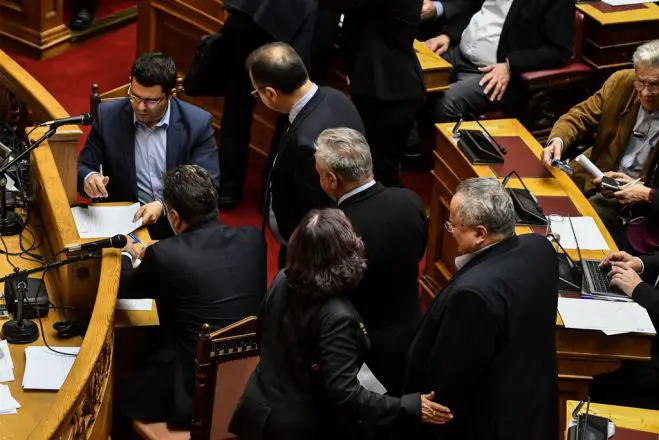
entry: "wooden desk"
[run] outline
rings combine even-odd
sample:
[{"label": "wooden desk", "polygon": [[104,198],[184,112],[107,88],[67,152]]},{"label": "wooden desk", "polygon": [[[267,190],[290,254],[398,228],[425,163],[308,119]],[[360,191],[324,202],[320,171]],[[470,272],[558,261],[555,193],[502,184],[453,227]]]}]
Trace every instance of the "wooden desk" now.
[{"label": "wooden desk", "polygon": [[609,74],[616,70],[631,67],[631,58],[634,51],[642,43],[659,38],[659,6],[653,3],[649,3],[617,7],[613,7],[600,2],[584,2],[575,6],[585,14],[585,38],[583,52],[583,59],[595,69],[604,70]]},{"label": "wooden desk", "polygon": [[[595,403],[591,403],[589,413],[595,415],[608,418],[615,423],[617,432],[621,428],[651,433],[658,434],[654,439],[659,439],[659,411],[608,405]],[[580,401],[567,401],[565,415],[568,420]],[[567,430],[564,437],[567,440]],[[582,413],[586,410],[584,406]]]},{"label": "wooden desk", "polygon": [[[425,299],[430,301],[456,270],[454,260],[457,255],[456,245],[452,236],[445,231],[443,224],[448,218],[450,201],[459,182],[470,177],[495,177],[502,181],[503,176],[500,168],[497,172],[491,166],[473,165],[459,149],[451,136],[454,124],[437,124],[438,132],[435,159],[433,191],[430,208],[429,233],[426,268],[421,283]],[[600,331],[573,330],[564,328],[561,318],[557,314],[556,331],[556,348],[557,352],[562,424],[564,403],[568,399],[581,399],[586,396],[593,376],[616,370],[623,360],[649,360],[652,335],[628,334],[606,336]],[[546,170],[539,162],[542,148],[529,132],[515,119],[483,121],[488,131],[502,142],[509,152],[506,158],[507,163],[519,162],[518,171],[529,189],[544,202],[556,202],[560,197],[573,205],[574,215],[593,216],[609,246],[614,251],[616,245],[587,200],[568,175],[556,169]],[[607,252],[602,250],[584,251],[583,256],[587,258],[602,258]],[[521,234],[533,232],[527,227],[516,227],[516,233]],[[516,179],[511,179],[508,185],[512,187],[522,187]],[[475,123],[465,123],[463,128],[479,129]],[[576,251],[568,250],[573,259],[579,259]],[[545,206],[545,213],[550,214],[555,213]]]}]

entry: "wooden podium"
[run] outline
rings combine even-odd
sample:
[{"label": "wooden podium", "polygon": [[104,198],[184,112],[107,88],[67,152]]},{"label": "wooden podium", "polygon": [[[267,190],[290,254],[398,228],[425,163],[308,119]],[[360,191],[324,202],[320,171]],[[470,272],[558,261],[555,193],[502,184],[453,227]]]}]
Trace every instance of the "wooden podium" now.
[{"label": "wooden podium", "polygon": [[[470,177],[495,177],[501,181],[511,171],[516,171],[529,189],[538,199],[546,215],[553,214],[564,216],[590,216],[594,218],[611,250],[616,250],[615,244],[592,207],[568,175],[557,169],[547,169],[539,160],[542,148],[529,132],[515,119],[483,121],[483,125],[507,150],[504,163],[493,165],[473,165],[460,150],[452,136],[453,124],[440,124],[436,126],[438,132],[433,175],[433,190],[430,209],[429,232],[426,267],[421,283],[424,300],[431,300],[456,270],[454,262],[457,252],[456,244],[451,234],[445,231],[443,224],[449,217],[449,204],[459,182]],[[649,361],[652,336],[639,334],[626,334],[607,336],[600,331],[566,329],[557,313],[556,330],[556,346],[558,365],[559,398],[562,433],[565,425],[564,410],[566,400],[581,400],[587,395],[590,382],[594,376],[616,370],[623,360]],[[585,258],[601,259],[609,251],[601,250],[585,250],[581,252]],[[535,232],[544,233],[544,227],[534,230],[529,227],[516,227],[516,233],[521,234]],[[521,184],[515,177],[508,182],[508,187],[521,188]],[[463,123],[462,128],[479,130],[475,122]],[[574,261],[579,259],[577,251],[567,250]]]}]

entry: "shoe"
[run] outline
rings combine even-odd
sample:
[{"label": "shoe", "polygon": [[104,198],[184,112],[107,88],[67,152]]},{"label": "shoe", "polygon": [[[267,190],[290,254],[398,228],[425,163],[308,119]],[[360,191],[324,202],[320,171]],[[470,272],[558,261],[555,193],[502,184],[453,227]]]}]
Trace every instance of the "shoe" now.
[{"label": "shoe", "polygon": [[234,207],[240,202],[242,194],[240,190],[228,188],[219,191],[218,200],[218,204],[220,209],[229,209]]},{"label": "shoe", "polygon": [[76,31],[81,31],[85,30],[89,28],[93,22],[95,17],[95,13],[91,10],[86,8],[82,8],[77,11],[75,16],[69,24],[69,29]]}]

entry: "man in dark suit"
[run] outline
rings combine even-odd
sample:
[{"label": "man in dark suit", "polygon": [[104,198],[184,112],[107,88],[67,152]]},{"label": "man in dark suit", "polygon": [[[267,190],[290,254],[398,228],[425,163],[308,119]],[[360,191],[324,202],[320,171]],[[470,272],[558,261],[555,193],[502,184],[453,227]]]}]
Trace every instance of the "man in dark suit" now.
[{"label": "man in dark suit", "polygon": [[375,179],[387,186],[403,186],[399,175],[400,161],[414,121],[414,117],[425,91],[422,73],[413,45],[417,33],[421,10],[421,0],[320,0],[321,4],[339,8],[346,13],[342,28],[341,49],[345,56],[346,72],[349,78],[351,96],[364,122],[366,134],[373,156]]},{"label": "man in dark suit", "polygon": [[85,197],[103,198],[109,201],[139,201],[142,205],[135,216],[147,225],[155,224],[150,228],[153,238],[159,238],[171,235],[171,229],[163,217],[162,188],[162,173],[180,164],[197,164],[209,171],[216,185],[219,180],[219,170],[211,116],[208,112],[174,97],[177,70],[173,60],[167,55],[160,53],[144,53],[136,60],[132,68],[128,98],[99,104],[97,115],[78,162],[78,192]]},{"label": "man in dark suit", "polygon": [[574,0],[460,0],[462,4],[457,13],[449,17],[441,34],[426,41],[430,48],[443,56],[453,65],[450,88],[439,96],[434,105],[435,119],[439,122],[458,120],[468,111],[477,116],[504,106],[514,112],[519,106],[519,90],[520,74],[529,71],[557,68],[567,64],[573,52]]},{"label": "man in dark suit", "polygon": [[219,159],[222,172],[220,188],[220,207],[230,207],[238,203],[242,195],[248,156],[253,110],[256,102],[250,94],[251,86],[245,65],[248,55],[257,48],[271,41],[282,41],[292,45],[311,69],[313,75],[314,67],[320,68],[337,31],[339,18],[338,13],[328,11],[318,6],[317,0],[224,0],[223,5],[231,13],[221,30],[223,37],[223,52],[226,83],[219,144]]},{"label": "man in dark suit", "polygon": [[[594,401],[609,404],[659,410],[659,336],[655,336],[651,348],[651,362],[641,362],[625,361],[618,370],[595,377],[591,386],[591,396]],[[659,254],[635,257],[626,252],[612,252],[602,262],[602,266],[610,266],[610,281],[612,285],[618,287],[640,305],[646,309],[655,328],[659,328]]]},{"label": "man in dark suit", "polygon": [[533,234],[518,236],[514,234],[515,214],[511,199],[496,179],[476,178],[460,182],[450,204],[450,216],[445,226],[457,243],[458,256],[455,262],[457,271],[431,304],[410,347],[404,392],[425,389],[435,390],[437,400],[451,409],[455,419],[443,426],[421,428],[418,438],[486,440],[496,439],[509,440],[555,440],[558,436],[558,398],[555,342],[558,278],[558,263],[554,249],[544,237]]},{"label": "man in dark suit", "polygon": [[327,128],[348,127],[363,132],[364,128],[360,117],[352,102],[342,93],[329,87],[319,87],[309,80],[305,65],[292,47],[285,43],[271,43],[256,50],[248,57],[247,66],[254,89],[253,94],[261,99],[267,107],[288,117],[288,123],[280,140],[267,181],[263,225],[267,223],[281,247],[279,264],[283,267],[286,244],[296,226],[310,209],[334,206],[334,202],[322,190],[316,170],[314,156],[315,150],[314,143],[318,135]]},{"label": "man in dark suit", "polygon": [[363,135],[357,131],[345,128],[323,130],[316,142],[316,166],[322,187],[346,214],[358,235],[364,242],[368,267],[358,288],[348,296],[364,320],[371,342],[371,348],[366,363],[392,396],[400,396],[405,368],[405,355],[416,330],[422,318],[417,280],[420,260],[425,253],[427,230],[426,218],[422,202],[414,192],[401,188],[388,188],[374,181],[370,149]]},{"label": "man in dark suit", "polygon": [[137,244],[130,242],[123,253],[119,296],[123,298],[152,298],[156,301],[160,322],[158,337],[155,341],[147,363],[120,387],[118,406],[121,415],[130,419],[164,421],[177,425],[187,425],[191,421],[194,381],[194,364],[197,335],[204,323],[220,328],[250,315],[256,314],[266,288],[265,242],[257,229],[252,227],[228,227],[218,222],[217,193],[209,173],[196,165],[182,165],[167,172],[164,177],[164,200],[168,219],[176,235],[148,246],[138,267],[133,270],[133,263],[140,253]]}]

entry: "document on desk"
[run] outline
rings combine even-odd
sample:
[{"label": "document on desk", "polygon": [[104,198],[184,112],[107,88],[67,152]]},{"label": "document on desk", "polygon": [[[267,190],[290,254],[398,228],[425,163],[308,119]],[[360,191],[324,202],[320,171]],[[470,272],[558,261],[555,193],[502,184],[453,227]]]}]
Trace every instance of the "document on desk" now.
[{"label": "document on desk", "polygon": [[602,2],[612,6],[621,6],[639,4],[648,3],[648,0],[602,0]]},{"label": "document on desk", "polygon": [[80,207],[72,207],[71,210],[80,238],[107,238],[119,234],[127,234],[137,229],[141,226],[141,219],[133,223],[134,216],[140,206],[139,202],[128,206],[90,206],[86,208]]},{"label": "document on desk", "polygon": [[[76,359],[76,357],[53,352],[46,347],[38,346],[29,346],[25,348],[26,364],[22,383],[23,389],[59,390],[67,377]],[[80,347],[51,347],[58,352],[73,354],[77,355],[79,351]]]},{"label": "document on desk", "polygon": [[118,299],[115,308],[117,310],[149,311],[152,311],[153,301],[150,297],[146,299]]},{"label": "document on desk", "polygon": [[561,297],[558,301],[558,310],[566,328],[601,330],[610,335],[629,332],[657,334],[646,309],[634,302],[624,302],[575,298],[565,298]]},{"label": "document on desk", "polygon": [[0,343],[0,382],[7,382],[14,381],[13,366],[12,358],[11,357],[8,344],[6,340],[2,340]]},{"label": "document on desk", "polygon": [[19,407],[20,409],[20,404],[15,400],[11,394],[9,386],[0,384],[0,415],[9,414],[16,414]]},{"label": "document on desk", "polygon": [[567,249],[577,249],[577,244],[576,237],[581,250],[610,250],[594,219],[588,216],[580,217],[561,217],[549,216],[550,228],[551,232],[559,235],[560,239],[559,241],[562,246]]}]

